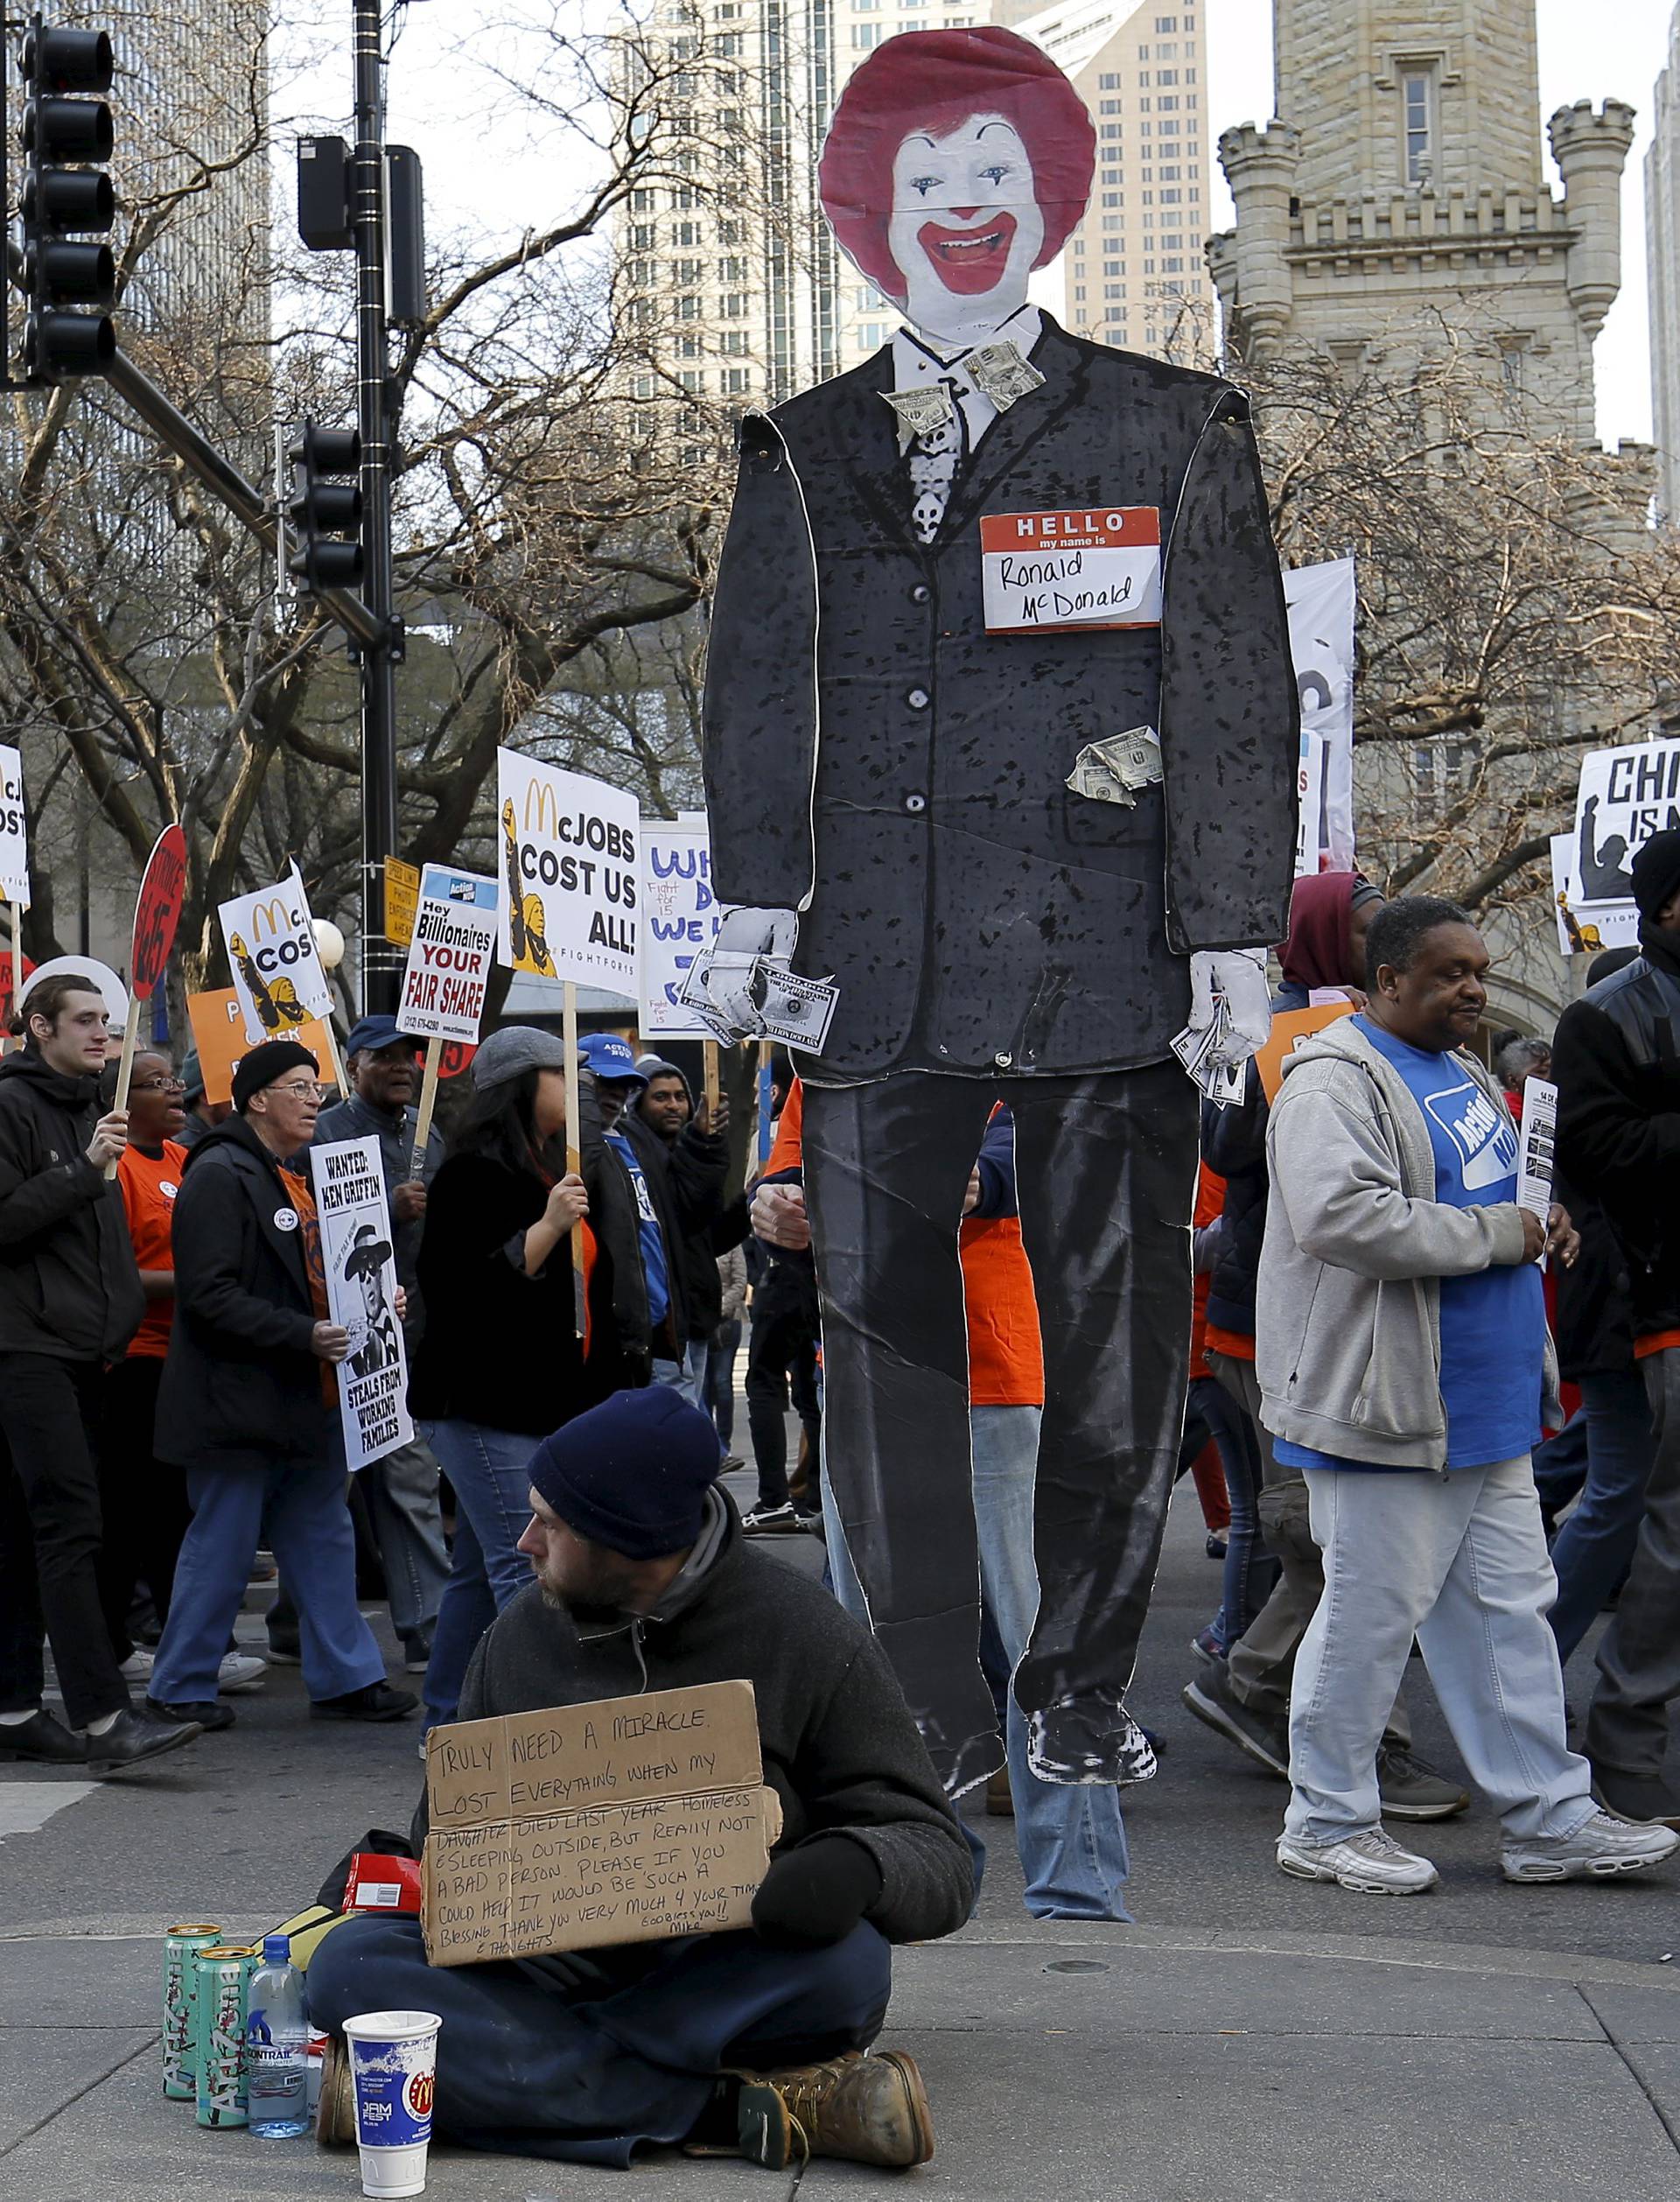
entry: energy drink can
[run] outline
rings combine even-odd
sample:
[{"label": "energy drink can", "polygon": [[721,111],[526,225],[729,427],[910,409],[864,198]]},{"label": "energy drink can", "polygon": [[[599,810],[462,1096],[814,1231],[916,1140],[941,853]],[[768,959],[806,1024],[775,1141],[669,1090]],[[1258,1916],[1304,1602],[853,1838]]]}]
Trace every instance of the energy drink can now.
[{"label": "energy drink can", "polygon": [[245,2040],[248,1984],[256,1968],[256,1952],[250,1948],[216,1946],[195,1953],[197,2047],[196,2079],[197,2123],[206,2128],[245,2127],[248,2122]]},{"label": "energy drink can", "polygon": [[217,1945],[224,1930],[216,1925],[183,1923],[166,1929],[163,1967],[163,2073],[165,2095],[173,2100],[193,2100],[196,2095],[195,1960],[198,1951]]}]

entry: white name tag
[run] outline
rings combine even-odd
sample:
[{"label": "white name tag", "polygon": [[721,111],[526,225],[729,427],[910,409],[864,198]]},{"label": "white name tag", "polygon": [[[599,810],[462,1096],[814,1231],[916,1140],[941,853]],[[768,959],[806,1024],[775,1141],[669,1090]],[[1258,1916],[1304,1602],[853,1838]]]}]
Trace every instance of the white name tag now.
[{"label": "white name tag", "polygon": [[980,520],[984,616],[988,633],[1032,632],[1084,628],[1103,628],[1158,625],[1161,618],[1161,547],[1159,511],[1155,508],[1103,508],[984,516]]}]

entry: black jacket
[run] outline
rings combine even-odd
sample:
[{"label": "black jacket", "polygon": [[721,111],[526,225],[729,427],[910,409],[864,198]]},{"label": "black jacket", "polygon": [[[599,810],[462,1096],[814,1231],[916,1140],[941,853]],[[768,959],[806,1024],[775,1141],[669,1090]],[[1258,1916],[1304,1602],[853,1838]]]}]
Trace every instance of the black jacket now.
[{"label": "black jacket", "polygon": [[1554,1038],[1553,1074],[1559,1089],[1558,1165],[1566,1180],[1604,1206],[1627,1260],[1635,1328],[1643,1334],[1680,1327],[1680,936],[1670,951],[1659,936],[1638,959],[1601,981],[1564,1011]]},{"label": "black jacket", "polygon": [[[711,1529],[723,1510],[721,1548],[692,1584],[679,1576],[661,1609],[646,1619],[581,1633],[569,1614],[547,1605],[534,1584],[506,1608],[480,1642],[464,1683],[458,1717],[463,1721],[728,1680],[747,1679],[755,1689],[765,1781],[778,1792],[785,1817],[780,1851],[819,1833],[844,1833],[869,1851],[881,1870],[882,1891],[866,1916],[890,1941],[925,1940],[953,1932],[965,1923],[973,1897],[970,1855],[886,1659],[872,1636],[813,1579],[752,1547],[725,1495],[715,1492]],[[424,1801],[415,1827],[417,1848],[426,1827]]]},{"label": "black jacket", "polygon": [[1240,1105],[1225,1109],[1205,1100],[1201,1110],[1201,1152],[1208,1167],[1227,1181],[1220,1222],[1219,1252],[1211,1274],[1207,1309],[1207,1322],[1219,1329],[1244,1336],[1254,1336],[1256,1282],[1269,1205],[1269,1178],[1266,1149],[1270,1110],[1257,1072],[1251,1062],[1247,1067],[1244,1097]]},{"label": "black jacket", "polygon": [[0,1061],[0,1352],[24,1351],[75,1360],[115,1360],[122,1356],[144,1311],[144,1301],[118,1186],[85,1158],[101,1111],[94,1077],[70,1077],[51,1069],[32,1047]]},{"label": "black jacket", "polygon": [[1604,1210],[1599,1203],[1559,1176],[1554,1180],[1554,1198],[1566,1209],[1581,1238],[1581,1251],[1573,1267],[1555,1267],[1554,1334],[1561,1378],[1574,1382],[1587,1375],[1628,1371],[1634,1366],[1634,1332],[1628,1259]]},{"label": "black jacket", "polygon": [[[1163,1059],[1189,1007],[1186,951],[1276,942],[1286,929],[1295,839],[1298,705],[1280,578],[1246,397],[1222,380],[1073,337],[1046,317],[1032,360],[1046,380],[994,422],[958,478],[934,543],[919,542],[892,407],[892,349],[743,424],[738,483],[718,574],[705,698],[703,755],[718,901],[802,910],[795,969],[838,981],[838,1003],[823,1054],[806,1074],[840,1081],[901,1068],[1012,1075],[1113,1069]],[[1165,544],[1161,626],[988,635],[982,606],[981,516],[1118,506],[1155,508]],[[1134,808],[1076,795],[1065,784],[1082,747],[1143,725],[1159,730],[1165,783],[1141,789]]]},{"label": "black jacket", "polygon": [[701,1133],[690,1120],[673,1142],[666,1140],[632,1108],[622,1112],[617,1126],[634,1150],[657,1211],[673,1276],[672,1303],[680,1350],[692,1338],[709,1339],[721,1320],[721,1290],[716,1266],[718,1255],[741,1243],[748,1232],[745,1198],[725,1207],[722,1195],[729,1161],[727,1136]]},{"label": "black jacket", "polygon": [[155,1448],[162,1459],[200,1469],[296,1463],[326,1465],[340,1456],[340,1428],[310,1343],[318,1316],[309,1276],[306,1236],[275,1159],[244,1119],[234,1115],[210,1132],[189,1152],[172,1221],[176,1312],[158,1400]]}]

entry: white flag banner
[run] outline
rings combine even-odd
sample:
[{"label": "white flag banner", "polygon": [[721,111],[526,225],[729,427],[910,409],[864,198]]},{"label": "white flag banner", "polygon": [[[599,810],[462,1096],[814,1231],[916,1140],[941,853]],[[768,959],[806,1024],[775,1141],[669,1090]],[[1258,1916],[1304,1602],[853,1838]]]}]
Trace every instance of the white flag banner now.
[{"label": "white flag banner", "polygon": [[304,886],[294,863],[286,879],[219,905],[219,915],[248,1041],[253,1047],[270,1039],[284,1037],[314,1018],[330,1022],[335,1003],[317,949]]},{"label": "white flag banner", "polygon": [[1297,877],[1316,874],[1319,870],[1327,747],[1322,736],[1303,726],[1300,737],[1298,838],[1295,872]]},{"label": "white flag banner", "polygon": [[643,866],[640,911],[640,1027],[646,1037],[710,1039],[715,1034],[682,999],[683,986],[695,961],[712,946],[724,912],[711,891],[709,835],[704,820],[679,819],[676,824],[644,819],[641,841]]},{"label": "white flag banner", "polygon": [[410,1441],[414,1433],[406,1404],[408,1377],[402,1329],[396,1312],[397,1281],[379,1140],[372,1137],[311,1148],[309,1157],[319,1224],[321,1251],[331,1321],[349,1332],[349,1352],[336,1370],[347,1469],[354,1472]]},{"label": "white flag banner", "polygon": [[18,748],[0,744],[0,900],[26,907],[31,900],[26,813],[21,756]]},{"label": "white flag banner", "polygon": [[494,880],[438,865],[427,865],[423,873],[397,1014],[398,1029],[421,1037],[477,1044],[490,972],[496,952],[498,887]]},{"label": "white flag banner", "polygon": [[[1353,764],[1356,590],[1354,561],[1350,558],[1293,569],[1284,575],[1292,656],[1296,671],[1303,727],[1325,743],[1319,847],[1327,852],[1331,869],[1348,870],[1354,865]],[[1317,860],[1298,866],[1298,872],[1318,870]]]},{"label": "white flag banner", "polygon": [[504,887],[499,907],[499,954],[516,970],[635,994],[638,982],[639,807],[634,796],[582,775],[556,768],[505,748],[498,750],[498,797]]}]

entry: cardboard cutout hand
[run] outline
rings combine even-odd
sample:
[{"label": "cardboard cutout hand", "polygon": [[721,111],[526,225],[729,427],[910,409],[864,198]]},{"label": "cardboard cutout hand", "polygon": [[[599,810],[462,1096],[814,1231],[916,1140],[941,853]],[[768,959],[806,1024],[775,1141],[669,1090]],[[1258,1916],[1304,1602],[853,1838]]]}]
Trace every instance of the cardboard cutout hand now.
[{"label": "cardboard cutout hand", "polygon": [[790,909],[738,907],[726,912],[720,922],[707,966],[704,989],[713,1006],[741,1036],[756,1036],[764,1031],[760,1012],[749,990],[753,966],[760,958],[785,969],[789,964],[797,941],[798,916]]},{"label": "cardboard cutout hand", "polygon": [[1230,1020],[1226,1035],[1208,1057],[1210,1066],[1236,1065],[1256,1053],[1269,1037],[1271,1014],[1265,971],[1266,950],[1256,949],[1226,951],[1197,951],[1191,956],[1192,1004],[1188,1027],[1196,1033],[1206,1029],[1214,1020],[1215,996],[1223,994]]}]

